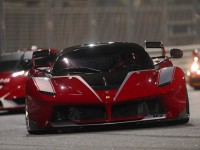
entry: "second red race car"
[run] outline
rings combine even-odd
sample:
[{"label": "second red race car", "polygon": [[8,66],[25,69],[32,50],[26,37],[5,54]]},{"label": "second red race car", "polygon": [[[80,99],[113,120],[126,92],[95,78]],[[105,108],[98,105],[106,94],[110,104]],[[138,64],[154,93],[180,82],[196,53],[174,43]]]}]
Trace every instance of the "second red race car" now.
[{"label": "second red race car", "polygon": [[64,49],[55,60],[50,68],[48,62],[50,53],[47,51],[37,51],[33,53],[33,67],[30,72],[26,85],[26,125],[29,133],[36,133],[47,130],[74,127],[120,124],[129,123],[135,123],[165,121],[185,123],[189,122],[189,103],[184,72],[178,67],[173,66],[170,58],[181,58],[183,54],[181,50],[173,48],[170,52],[171,56],[167,57],[163,46],[161,42],[146,42],[146,48],[161,48],[162,52],[161,56],[151,58],[146,50],[141,46],[135,43],[113,42],[115,43],[104,43],[80,45]]},{"label": "second red race car", "polygon": [[[0,57],[0,110],[10,110],[8,111],[17,110],[24,110],[25,106],[25,85],[27,78],[29,69],[32,67],[32,55],[34,51],[32,50],[26,50],[22,51],[6,54]],[[50,49],[49,49],[52,62],[54,59],[53,57],[58,50]],[[38,51],[41,50],[45,50],[43,49],[34,49]],[[24,63],[26,66],[22,67]]]},{"label": "second red race car", "polygon": [[4,55],[0,57],[0,110],[15,110],[24,109],[25,103],[25,83],[27,78],[28,70],[21,67],[20,63],[23,59],[30,60],[32,59],[32,51],[18,51],[20,52],[16,52]]}]

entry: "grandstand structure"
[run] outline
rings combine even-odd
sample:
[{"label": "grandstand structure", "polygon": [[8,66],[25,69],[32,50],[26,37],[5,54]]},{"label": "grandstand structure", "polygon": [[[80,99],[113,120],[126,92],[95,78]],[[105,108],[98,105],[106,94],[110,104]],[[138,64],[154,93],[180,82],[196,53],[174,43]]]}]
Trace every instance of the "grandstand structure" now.
[{"label": "grandstand structure", "polygon": [[177,45],[199,44],[200,40],[199,38],[200,32],[199,24],[200,22],[200,15],[199,0],[169,0],[165,1],[161,0],[84,0],[1,0],[0,3],[0,52],[3,53],[22,49],[36,45],[42,48],[57,48],[62,49],[69,46],[97,42],[120,41],[137,42],[135,43],[143,44],[145,40],[150,41],[162,41],[166,46]]}]

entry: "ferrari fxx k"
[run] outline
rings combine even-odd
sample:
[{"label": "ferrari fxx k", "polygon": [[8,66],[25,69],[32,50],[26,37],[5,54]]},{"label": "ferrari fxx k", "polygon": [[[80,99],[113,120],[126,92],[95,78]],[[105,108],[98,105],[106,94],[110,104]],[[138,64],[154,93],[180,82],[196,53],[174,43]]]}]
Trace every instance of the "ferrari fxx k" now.
[{"label": "ferrari fxx k", "polygon": [[19,109],[23,109],[25,105],[25,88],[24,90],[27,75],[28,73],[27,69],[23,69],[20,65],[20,63],[23,59],[30,60],[32,59],[32,51],[19,51],[21,52],[17,52],[8,54],[1,56],[0,57],[0,110],[8,110]]},{"label": "ferrari fxx k", "polygon": [[[101,125],[107,125],[137,122],[177,121],[183,123],[189,122],[189,105],[187,92],[184,72],[178,67],[173,66],[170,58],[180,58],[183,54],[181,50],[173,48],[170,52],[171,56],[167,57],[163,46],[161,42],[146,42],[146,50],[141,46],[134,43],[115,42],[113,43],[107,43],[89,44],[71,47],[62,50],[49,69],[48,65],[49,50],[39,51],[33,52],[33,66],[30,71],[28,79],[26,83],[26,125],[29,133],[36,133],[45,130],[57,129],[71,127],[77,127]],[[161,56],[151,58],[148,53],[148,48],[161,48]]]},{"label": "ferrari fxx k", "polygon": [[193,52],[193,61],[189,71],[187,73],[188,78],[188,82],[190,86],[196,89],[199,89],[200,87],[200,58],[199,53],[197,49],[196,48]]}]

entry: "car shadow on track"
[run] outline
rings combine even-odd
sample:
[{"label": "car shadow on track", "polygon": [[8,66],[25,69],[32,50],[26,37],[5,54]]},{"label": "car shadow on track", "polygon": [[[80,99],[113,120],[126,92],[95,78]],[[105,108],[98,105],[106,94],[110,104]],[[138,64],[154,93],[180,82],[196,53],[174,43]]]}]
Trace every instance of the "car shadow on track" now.
[{"label": "car shadow on track", "polygon": [[26,112],[23,110],[7,110],[9,111],[5,110],[6,111],[2,110],[4,111],[0,111],[0,116],[13,115],[23,114]]},{"label": "car shadow on track", "polygon": [[27,137],[31,136],[35,136],[40,135],[38,136],[45,135],[53,135],[58,134],[56,135],[63,134],[70,134],[85,133],[98,132],[115,131],[132,130],[143,129],[150,128],[148,129],[159,128],[166,127],[181,126],[185,126],[189,127],[194,125],[190,123],[184,124],[177,123],[171,122],[157,122],[155,123],[150,123],[138,124],[132,123],[124,124],[114,125],[96,126],[83,127],[69,128],[62,128],[54,130],[51,130],[40,132],[36,134],[32,134],[32,135],[27,133]]}]

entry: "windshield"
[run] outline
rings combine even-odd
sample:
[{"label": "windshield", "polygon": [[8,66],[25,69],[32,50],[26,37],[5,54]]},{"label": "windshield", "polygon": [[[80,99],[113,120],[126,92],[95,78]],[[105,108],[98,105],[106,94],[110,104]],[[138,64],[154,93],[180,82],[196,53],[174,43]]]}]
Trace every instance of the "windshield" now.
[{"label": "windshield", "polygon": [[20,65],[20,61],[23,59],[31,59],[32,55],[32,52],[19,52],[17,53],[9,54],[2,56],[0,56],[0,72],[10,72],[21,71],[22,69],[22,67]]},{"label": "windshield", "polygon": [[0,72],[4,72],[17,71],[22,70],[19,65],[19,61],[15,60],[16,61],[0,61]]},{"label": "windshield", "polygon": [[[53,73],[57,75],[63,75],[67,73],[72,73],[72,72],[76,74],[79,73],[91,73],[106,72],[110,72],[123,70],[132,71],[136,70],[149,69],[153,67],[151,60],[147,53],[144,50],[143,53],[139,52],[136,51],[138,50],[132,50],[131,48],[121,47],[122,48],[116,47],[117,48],[109,47],[105,47],[101,48],[96,48],[90,49],[90,48],[65,54],[60,56],[55,64],[53,69]],[[150,66],[148,65],[149,63],[147,62],[150,62]]]}]

